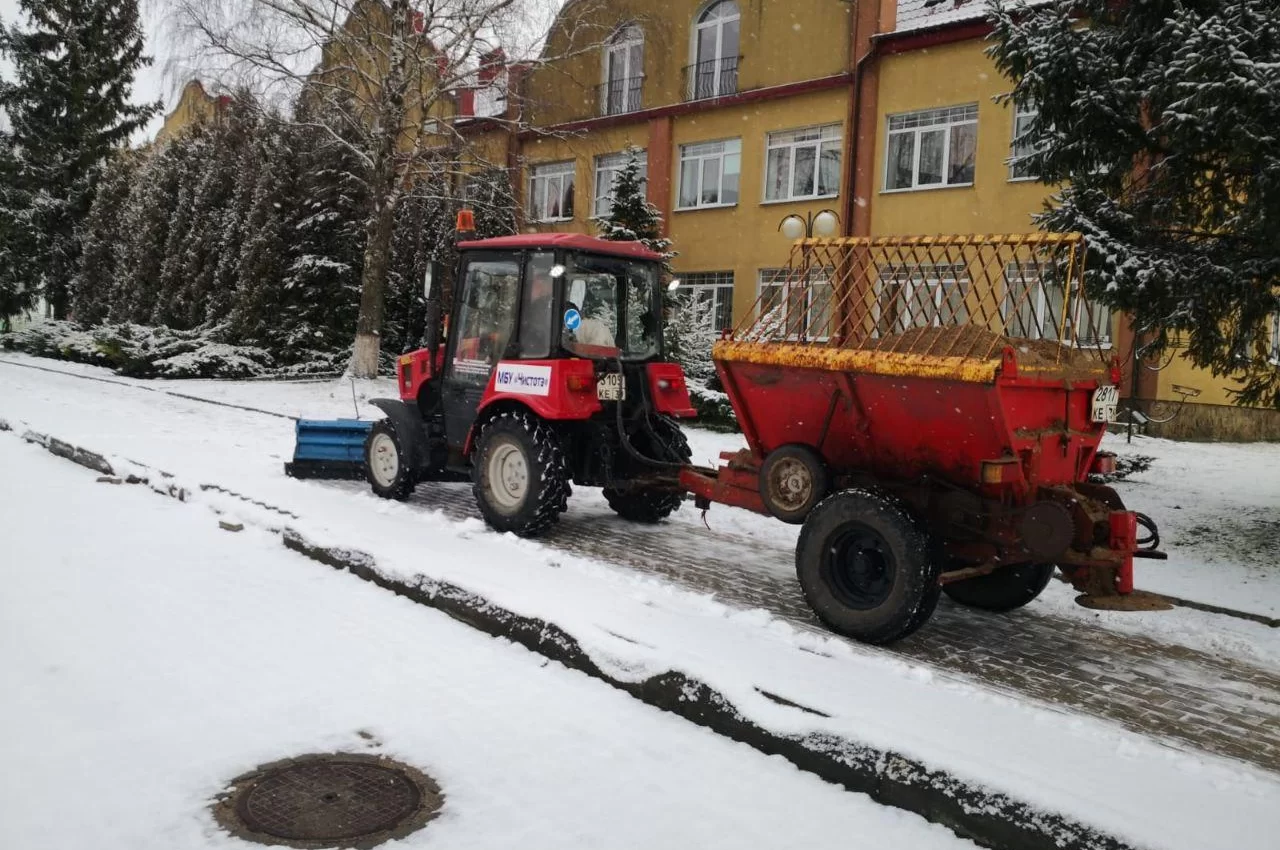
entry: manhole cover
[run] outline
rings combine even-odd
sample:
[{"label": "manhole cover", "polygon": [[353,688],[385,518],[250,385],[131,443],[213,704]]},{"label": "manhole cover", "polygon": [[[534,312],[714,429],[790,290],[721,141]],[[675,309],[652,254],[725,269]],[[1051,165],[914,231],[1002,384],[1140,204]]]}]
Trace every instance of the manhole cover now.
[{"label": "manhole cover", "polygon": [[262,843],[314,848],[338,846],[364,848],[407,834],[426,824],[439,810],[443,802],[437,785],[429,777],[407,766],[381,757],[354,754],[309,755],[264,766],[234,781],[228,793],[215,806],[215,816],[224,827],[244,838]]}]

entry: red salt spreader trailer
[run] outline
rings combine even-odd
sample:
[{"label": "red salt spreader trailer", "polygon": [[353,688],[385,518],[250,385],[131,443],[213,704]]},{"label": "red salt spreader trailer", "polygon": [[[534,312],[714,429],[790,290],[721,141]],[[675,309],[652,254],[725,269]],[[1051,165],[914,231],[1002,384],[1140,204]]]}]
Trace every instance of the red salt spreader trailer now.
[{"label": "red salt spreader trailer", "polygon": [[1153,597],[1133,592],[1133,558],[1164,558],[1153,521],[1125,507],[1115,490],[1089,478],[1114,471],[1115,457],[1098,449],[1109,420],[1115,419],[1121,370],[1108,345],[1110,317],[1091,308],[1083,292],[1084,245],[1075,233],[1010,236],[808,239],[796,243],[785,281],[767,289],[747,319],[713,346],[715,366],[749,448],[724,455],[718,470],[687,466],[677,478],[703,509],[718,501],[802,525],[795,556],[798,577],[810,606],[832,630],[867,642],[886,643],[905,637],[930,619],[942,591],[961,604],[996,611],[1009,611],[1035,599],[1059,569],[1089,607],[1123,610],[1165,608]]}]

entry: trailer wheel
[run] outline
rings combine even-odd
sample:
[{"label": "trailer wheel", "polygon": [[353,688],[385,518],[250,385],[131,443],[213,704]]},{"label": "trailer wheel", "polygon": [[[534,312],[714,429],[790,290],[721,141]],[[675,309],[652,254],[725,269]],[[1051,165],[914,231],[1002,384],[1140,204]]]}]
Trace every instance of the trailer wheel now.
[{"label": "trailer wheel", "polygon": [[[666,518],[680,507],[683,501],[682,493],[661,489],[632,488],[626,489],[604,487],[603,494],[611,509],[621,517],[630,521],[651,524]],[[653,424],[662,445],[649,447],[655,459],[678,463],[689,463],[692,455],[686,436],[676,423],[664,417],[659,417]]]},{"label": "trailer wheel", "polygon": [[1052,577],[1055,568],[1054,564],[1028,564],[999,569],[989,574],[947,584],[942,589],[953,601],[965,606],[995,612],[1007,612],[1024,606],[1034,600],[1044,591]]},{"label": "trailer wheel", "polygon": [[789,524],[800,524],[814,507],[825,497],[829,488],[829,476],[824,462],[816,452],[807,446],[798,444],[780,446],[769,454],[762,465],[759,480],[760,493],[766,509],[775,517]]},{"label": "trailer wheel", "polygon": [[534,416],[524,411],[509,411],[497,415],[481,428],[472,459],[473,492],[484,519],[494,529],[527,537],[537,536],[552,526],[567,507],[568,485],[563,454],[551,428]]},{"label": "trailer wheel", "polygon": [[366,476],[374,493],[383,498],[403,501],[408,499],[415,488],[414,472],[411,464],[405,455],[404,446],[391,418],[384,418],[374,423],[365,441],[364,454]]},{"label": "trailer wheel", "polygon": [[807,601],[819,618],[834,631],[871,644],[887,644],[907,636],[928,621],[938,598],[938,566],[930,555],[929,536],[898,500],[884,493],[858,489],[838,492],[816,505],[803,524],[796,551],[797,574]]}]

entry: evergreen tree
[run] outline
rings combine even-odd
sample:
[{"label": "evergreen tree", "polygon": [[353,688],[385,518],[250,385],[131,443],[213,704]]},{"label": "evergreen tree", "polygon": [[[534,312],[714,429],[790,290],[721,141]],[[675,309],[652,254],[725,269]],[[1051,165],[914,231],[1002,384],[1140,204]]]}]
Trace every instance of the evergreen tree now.
[{"label": "evergreen tree", "polygon": [[236,301],[237,286],[241,278],[240,265],[244,240],[247,236],[247,226],[261,172],[264,166],[264,150],[261,140],[267,131],[263,120],[255,116],[248,121],[246,128],[247,140],[235,158],[234,167],[236,178],[229,200],[223,211],[215,264],[205,303],[206,322],[221,322],[229,319]]},{"label": "evergreen tree", "polygon": [[[647,200],[644,181],[641,174],[640,149],[630,145],[626,150],[626,160],[614,179],[612,192],[613,198],[610,215],[595,219],[602,238],[613,241],[638,241],[665,258],[664,269],[671,272],[670,260],[678,254],[671,250],[672,241],[662,235],[663,220],[659,209]],[[700,370],[703,365],[696,351],[687,349],[680,332],[680,324],[674,319],[683,308],[687,293],[671,294],[663,287],[664,339],[667,357],[681,364],[690,374]]]},{"label": "evergreen tree", "polygon": [[76,321],[88,325],[100,324],[107,317],[112,300],[115,296],[128,232],[121,211],[127,208],[139,167],[139,157],[131,152],[121,152],[108,162],[84,228],[81,269],[75,278],[71,314]]},{"label": "evergreen tree", "polygon": [[123,213],[124,237],[108,312],[108,321],[117,322],[127,321],[144,324],[150,320],[160,299],[159,281],[164,263],[172,210],[175,206],[185,163],[184,148],[178,144],[168,144],[150,156],[137,173],[137,179]]},{"label": "evergreen tree", "polygon": [[211,142],[205,130],[198,126],[170,144],[177,163],[175,181],[177,192],[170,214],[169,228],[165,242],[155,303],[148,324],[175,327],[186,327],[188,316],[195,312],[194,305],[185,302],[188,269],[186,263],[189,247],[200,239],[196,218],[196,201],[202,185],[204,175],[211,161]]},{"label": "evergreen tree", "polygon": [[286,272],[289,267],[289,248],[285,232],[286,209],[296,201],[294,189],[297,172],[295,153],[280,130],[272,126],[262,141],[262,164],[244,227],[244,236],[239,259],[239,276],[235,290],[235,302],[230,319],[233,338],[240,342],[256,345],[280,352],[287,334],[280,313]]},{"label": "evergreen tree", "polygon": [[9,135],[0,132],[0,331],[9,329],[11,318],[33,308],[35,301],[35,292],[25,259],[29,251],[23,244],[23,239],[29,236],[31,230],[21,226],[20,216],[27,214],[16,195],[16,176],[18,165]]},{"label": "evergreen tree", "polygon": [[1026,167],[1048,185],[1066,184],[1038,220],[1045,229],[1083,232],[1089,241],[1088,283],[1094,296],[1130,313],[1151,357],[1183,338],[1188,358],[1218,375],[1244,376],[1239,402],[1280,406],[1280,374],[1269,361],[1263,325],[1280,310],[1280,107],[1280,5],[1273,0],[1150,0],[1144,3],[1113,3],[1108,0],[1061,0],[1031,8],[996,0],[991,6],[995,43],[989,50],[999,70],[1015,81],[1011,100],[1037,106],[1040,114],[1019,144],[1027,150]]},{"label": "evergreen tree", "polygon": [[0,50],[15,66],[16,80],[0,83],[0,106],[11,120],[16,169],[13,202],[0,210],[5,219],[0,231],[20,247],[26,267],[39,271],[41,289],[55,318],[66,317],[73,278],[78,270],[81,250],[77,232],[89,213],[99,166],[157,111],[159,105],[137,106],[129,103],[135,72],[150,62],[144,55],[137,0],[18,0],[30,26],[0,30]]}]

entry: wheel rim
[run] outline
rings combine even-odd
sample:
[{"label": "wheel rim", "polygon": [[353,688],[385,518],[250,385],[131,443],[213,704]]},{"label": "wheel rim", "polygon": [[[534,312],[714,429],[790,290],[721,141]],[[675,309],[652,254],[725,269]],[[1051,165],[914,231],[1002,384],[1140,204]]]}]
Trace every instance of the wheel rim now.
[{"label": "wheel rim", "polygon": [[393,486],[396,480],[399,469],[398,447],[393,439],[385,433],[378,433],[373,436],[370,447],[369,468],[374,479],[378,485],[385,488]]},{"label": "wheel rim", "polygon": [[488,488],[493,502],[504,512],[514,511],[522,505],[527,495],[529,484],[529,467],[523,452],[519,446],[508,442],[503,442],[496,445],[489,454],[487,465]]},{"label": "wheel rim", "polygon": [[844,606],[859,610],[870,610],[882,605],[888,598],[892,590],[897,571],[896,559],[881,535],[870,527],[856,523],[850,525],[834,539],[828,550],[823,576],[830,590]]},{"label": "wheel rim", "polygon": [[812,497],[814,486],[813,476],[807,465],[795,458],[785,458],[774,465],[770,472],[770,495],[777,507],[785,511],[796,511],[802,508]]}]

